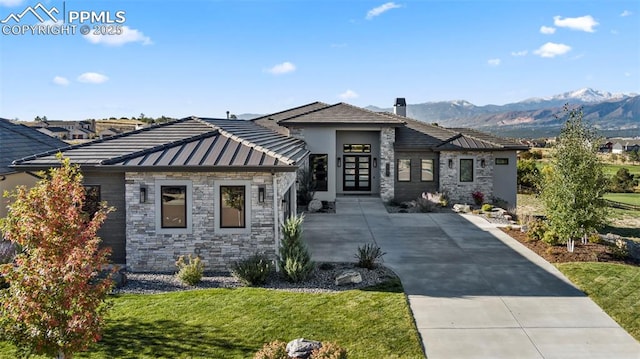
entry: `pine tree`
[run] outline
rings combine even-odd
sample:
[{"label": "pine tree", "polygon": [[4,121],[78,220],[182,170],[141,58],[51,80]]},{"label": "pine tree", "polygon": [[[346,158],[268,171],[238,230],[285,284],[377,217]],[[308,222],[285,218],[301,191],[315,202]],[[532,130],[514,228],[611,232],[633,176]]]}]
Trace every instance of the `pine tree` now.
[{"label": "pine tree", "polygon": [[306,279],[314,268],[314,264],[308,251],[302,240],[302,235],[303,231],[302,224],[304,220],[304,215],[299,216],[293,216],[286,220],[282,227],[283,238],[280,247],[280,251],[279,266],[288,280],[292,282],[298,282]]}]

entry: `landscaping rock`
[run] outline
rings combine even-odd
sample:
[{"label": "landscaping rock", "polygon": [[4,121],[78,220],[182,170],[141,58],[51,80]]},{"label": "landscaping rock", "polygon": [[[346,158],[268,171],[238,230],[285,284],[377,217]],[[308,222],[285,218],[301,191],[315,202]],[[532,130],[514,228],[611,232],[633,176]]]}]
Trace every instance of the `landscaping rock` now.
[{"label": "landscaping rock", "polygon": [[454,204],[453,207],[453,211],[457,213],[467,213],[471,212],[471,208],[469,205],[465,204]]},{"label": "landscaping rock", "polygon": [[321,201],[317,199],[313,199],[308,205],[308,208],[310,212],[316,212],[322,209],[323,207],[323,205]]},{"label": "landscaping rock", "polygon": [[317,341],[310,340],[302,338],[298,338],[291,341],[286,345],[286,350],[290,358],[300,358],[305,359],[309,358],[313,350],[321,348],[322,346],[321,342]]},{"label": "landscaping rock", "polygon": [[360,273],[356,271],[347,271],[338,275],[335,280],[335,284],[338,285],[352,284],[352,283],[356,284],[362,282],[362,277]]}]

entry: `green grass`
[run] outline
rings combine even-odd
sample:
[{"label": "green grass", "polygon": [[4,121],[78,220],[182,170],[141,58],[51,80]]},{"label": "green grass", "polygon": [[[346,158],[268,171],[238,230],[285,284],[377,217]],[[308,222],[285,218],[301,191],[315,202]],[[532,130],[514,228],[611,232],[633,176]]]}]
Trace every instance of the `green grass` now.
[{"label": "green grass", "polygon": [[[287,341],[301,337],[323,341],[334,341],[348,350],[349,358],[418,358],[423,356],[418,334],[411,316],[406,299],[398,282],[373,288],[328,294],[296,293],[254,288],[197,290],[154,295],[121,295],[114,298],[103,340],[84,353],[78,354],[75,358],[249,358],[266,343],[277,339]],[[15,354],[13,346],[0,342],[0,358],[13,358]]]},{"label": "green grass", "polygon": [[628,332],[636,339],[640,341],[640,267],[627,265],[591,262],[586,263],[571,263],[557,264],[558,268],[574,283],[579,287]]},{"label": "green grass", "polygon": [[605,175],[610,176],[611,176],[615,175],[617,171],[621,168],[627,168],[631,174],[633,174],[639,177],[640,177],[640,164],[635,164],[628,163],[624,164],[605,164],[604,169]]},{"label": "green grass", "polygon": [[640,206],[640,193],[607,193],[604,197],[605,199],[618,202],[624,203],[626,204]]}]

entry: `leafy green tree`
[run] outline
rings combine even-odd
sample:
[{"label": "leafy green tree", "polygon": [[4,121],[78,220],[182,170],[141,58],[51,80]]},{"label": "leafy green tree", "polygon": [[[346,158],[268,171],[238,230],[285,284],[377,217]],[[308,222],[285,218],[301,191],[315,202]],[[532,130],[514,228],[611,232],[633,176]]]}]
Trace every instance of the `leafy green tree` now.
[{"label": "leafy green tree", "polygon": [[635,179],[633,174],[631,174],[627,168],[620,168],[615,175],[611,180],[610,189],[611,192],[622,193],[630,193],[634,192],[634,187],[638,186],[638,179]]},{"label": "leafy green tree", "polygon": [[600,140],[593,129],[583,122],[583,114],[581,110],[570,109],[565,105],[564,111],[566,120],[552,152],[550,166],[545,170],[541,195],[549,222],[550,229],[557,234],[561,242],[578,238],[585,233],[589,233],[601,227],[606,223],[607,209],[603,196],[607,189],[607,181],[598,154]]},{"label": "leafy green tree", "polygon": [[629,157],[630,159],[633,163],[638,162],[640,161],[640,152],[637,150],[633,151],[632,150],[629,154]]},{"label": "leafy green tree", "polygon": [[85,349],[92,343],[99,340],[104,315],[107,309],[105,299],[112,286],[111,276],[103,271],[108,263],[109,250],[99,248],[100,240],[96,233],[111,209],[104,204],[94,213],[90,214],[82,210],[85,203],[85,190],[82,184],[82,176],[77,166],[73,166],[59,154],[62,163],[60,168],[51,169],[46,177],[30,190],[20,186],[13,195],[14,199],[6,218],[0,220],[0,228],[4,237],[22,248],[11,263],[0,266],[1,272],[9,284],[8,288],[0,291],[0,337],[15,344],[23,354],[43,354],[60,358],[71,358],[74,353]]},{"label": "leafy green tree", "polygon": [[533,159],[526,159],[524,160],[520,159],[517,163],[517,181],[518,185],[530,188],[536,191],[538,191],[541,179],[541,174],[539,170],[536,165],[536,161]]}]

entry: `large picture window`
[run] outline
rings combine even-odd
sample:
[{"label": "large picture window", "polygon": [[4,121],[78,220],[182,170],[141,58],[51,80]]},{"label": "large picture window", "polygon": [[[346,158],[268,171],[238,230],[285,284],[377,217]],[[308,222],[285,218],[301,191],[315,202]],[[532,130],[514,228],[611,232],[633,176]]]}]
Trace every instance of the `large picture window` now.
[{"label": "large picture window", "polygon": [[220,228],[245,228],[246,226],[245,210],[246,186],[220,186]]},{"label": "large picture window", "polygon": [[434,160],[432,159],[422,159],[421,162],[421,181],[433,181],[434,179]]},{"label": "large picture window", "polygon": [[187,186],[161,186],[161,228],[187,228]]},{"label": "large picture window", "polygon": [[472,159],[460,159],[460,167],[459,178],[460,182],[473,182],[474,180],[474,160]]},{"label": "large picture window", "polygon": [[310,154],[310,170],[312,178],[312,186],[315,191],[328,191],[328,154]]},{"label": "large picture window", "polygon": [[411,163],[410,159],[399,159],[397,163],[397,181],[401,182],[410,181],[411,181]]}]

